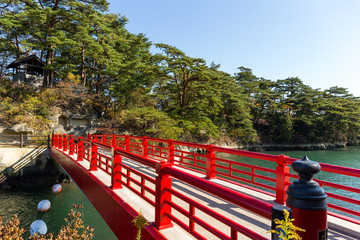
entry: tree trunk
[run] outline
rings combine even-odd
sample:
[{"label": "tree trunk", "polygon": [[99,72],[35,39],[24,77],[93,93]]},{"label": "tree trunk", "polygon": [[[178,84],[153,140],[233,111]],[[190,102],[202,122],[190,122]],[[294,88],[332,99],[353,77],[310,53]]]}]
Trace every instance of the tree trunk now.
[{"label": "tree trunk", "polygon": [[5,64],[8,58],[8,54],[6,54],[6,51],[3,56],[3,59],[1,65],[0,74],[1,78],[4,74],[3,71],[4,73]]},{"label": "tree trunk", "polygon": [[[44,77],[44,81],[43,85],[45,88],[48,87],[53,87],[54,75],[54,69],[47,69]],[[46,62],[47,66],[51,65],[53,63],[54,57],[54,51],[52,46],[51,45],[48,51],[47,50]]]},{"label": "tree trunk", "polygon": [[85,88],[86,84],[86,79],[85,64],[85,44],[82,44],[82,52],[81,67],[81,83]]}]

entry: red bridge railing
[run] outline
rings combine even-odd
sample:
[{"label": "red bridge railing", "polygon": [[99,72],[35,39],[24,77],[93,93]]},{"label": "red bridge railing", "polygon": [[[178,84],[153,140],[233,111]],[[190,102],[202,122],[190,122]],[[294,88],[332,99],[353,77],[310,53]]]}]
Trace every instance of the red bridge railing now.
[{"label": "red bridge railing", "polygon": [[[290,184],[290,178],[299,178],[290,172],[289,164],[297,160],[284,155],[274,155],[224,148],[211,145],[207,145],[177,141],[125,135],[88,135],[88,139],[78,137],[62,135],[53,135],[53,146],[62,149],[67,149],[69,143],[79,156],[91,162],[90,156],[97,156],[92,162],[92,166],[97,166],[112,176],[114,188],[124,185],[130,187],[132,181],[142,189],[136,193],[144,198],[145,191],[151,195],[156,196],[155,192],[146,186],[145,182],[157,185],[155,180],[122,164],[120,158],[124,156],[155,168],[160,163],[165,164],[158,176],[166,174],[176,178],[174,170],[168,170],[174,165],[204,174],[207,179],[217,178],[273,196],[275,201],[281,204],[285,204],[287,188]],[[347,191],[351,193],[360,193],[360,189],[353,187],[322,180],[317,180],[321,186],[327,186],[330,190],[326,192],[329,198],[352,204],[351,207],[345,207],[338,204],[328,203],[328,207],[334,209],[340,213],[329,212],[329,214],[355,223],[360,224],[360,211],[356,210],[360,205],[360,200],[331,192],[331,189]],[[356,169],[320,163],[322,171],[341,175],[354,177],[360,180],[360,170]],[[113,164],[108,157],[96,153],[96,147],[115,149]],[[252,163],[252,159],[273,163],[270,167],[256,165]],[[231,160],[232,156],[241,156],[247,159],[246,163]],[[169,195],[182,196],[170,188],[166,188]],[[176,218],[167,213],[165,219],[177,222]],[[142,180],[139,182],[132,178],[132,174],[139,176]],[[149,198],[145,200],[154,206],[155,201]],[[183,214],[192,219],[191,211]],[[174,208],[179,208],[169,201],[168,205]],[[120,169],[126,169],[127,174],[122,173]],[[191,232],[191,223],[186,229]],[[196,203],[191,202],[190,198],[191,206],[195,207]],[[73,148],[70,142],[75,145]],[[204,224],[204,228],[209,227]]]}]

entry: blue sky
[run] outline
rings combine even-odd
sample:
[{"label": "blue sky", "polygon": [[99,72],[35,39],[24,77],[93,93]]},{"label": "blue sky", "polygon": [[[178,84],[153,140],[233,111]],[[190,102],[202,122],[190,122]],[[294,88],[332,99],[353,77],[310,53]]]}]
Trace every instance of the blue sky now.
[{"label": "blue sky", "polygon": [[349,92],[360,97],[360,0],[221,0],[184,0],[180,1],[166,0],[108,0],[110,4],[110,12],[119,13],[130,20],[126,28],[133,33],[144,33],[152,43],[165,43],[176,47],[185,52],[187,56],[203,58],[208,64],[212,62],[222,65],[220,69],[232,75],[237,72],[240,66],[251,68],[256,76],[275,81],[289,77],[299,77],[305,84],[315,88],[327,89],[336,86],[348,88]]}]

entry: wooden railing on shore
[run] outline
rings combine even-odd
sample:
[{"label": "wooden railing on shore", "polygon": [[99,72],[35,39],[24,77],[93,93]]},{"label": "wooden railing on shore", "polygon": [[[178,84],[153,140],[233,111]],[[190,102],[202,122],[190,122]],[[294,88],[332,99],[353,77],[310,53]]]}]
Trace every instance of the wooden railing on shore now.
[{"label": "wooden railing on shore", "polygon": [[2,146],[21,147],[19,148],[28,147],[34,147],[43,146],[50,147],[50,135],[26,135],[22,134],[18,135],[0,134],[0,147]]}]

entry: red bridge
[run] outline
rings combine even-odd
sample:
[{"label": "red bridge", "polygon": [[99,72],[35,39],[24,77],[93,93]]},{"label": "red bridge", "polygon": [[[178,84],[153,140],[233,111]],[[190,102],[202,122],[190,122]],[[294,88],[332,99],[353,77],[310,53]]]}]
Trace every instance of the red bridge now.
[{"label": "red bridge", "polygon": [[[186,142],[142,137],[115,135],[89,135],[87,139],[82,137],[53,134],[52,139],[51,156],[60,164],[92,203],[119,239],[135,239],[137,230],[131,222],[141,211],[150,224],[145,227],[142,234],[142,239],[270,239],[271,219],[272,205],[285,204],[286,191],[290,184],[290,180],[300,178],[290,172],[289,165],[297,160],[283,155],[278,156]],[[327,190],[328,204],[327,219],[329,239],[360,239],[360,189],[324,180],[315,180]],[[321,163],[321,170],[338,175],[350,176],[360,180],[360,170]],[[246,162],[230,160],[235,156],[246,157]],[[350,197],[335,192],[347,192],[357,197]],[[340,204],[331,203],[334,198]]]}]

